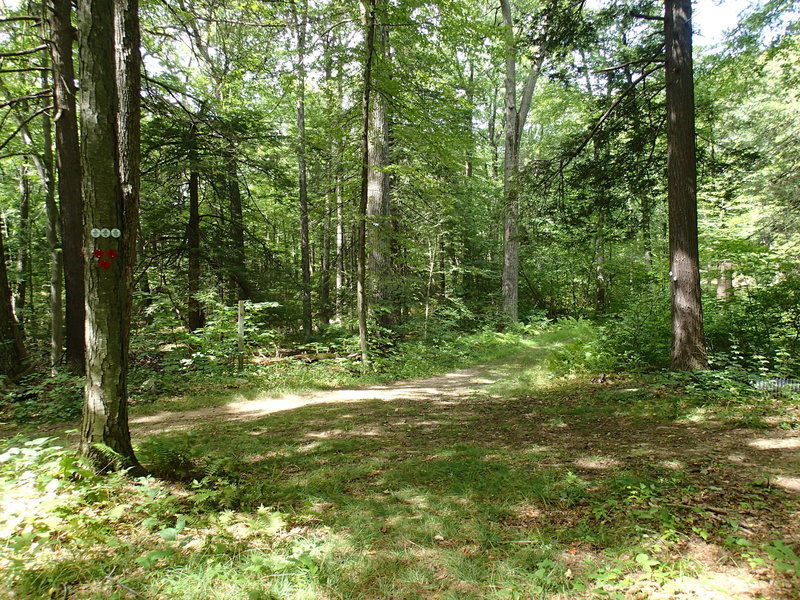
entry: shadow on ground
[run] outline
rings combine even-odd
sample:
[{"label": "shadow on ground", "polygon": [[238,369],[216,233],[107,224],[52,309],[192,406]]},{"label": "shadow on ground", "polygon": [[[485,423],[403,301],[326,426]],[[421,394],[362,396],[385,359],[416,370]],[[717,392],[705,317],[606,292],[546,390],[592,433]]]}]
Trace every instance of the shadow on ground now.
[{"label": "shadow on ground", "polygon": [[181,454],[197,466],[196,478],[211,464],[227,465],[214,473],[235,491],[217,500],[233,509],[249,510],[264,504],[286,510],[309,537],[335,535],[346,541],[319,565],[319,582],[330,598],[387,598],[592,597],[596,594],[659,598],[794,598],[799,593],[795,576],[777,574],[761,550],[776,539],[797,545],[800,489],[800,438],[795,430],[739,428],[723,420],[705,419],[680,408],[681,397],[667,397],[631,383],[546,383],[535,393],[497,394],[498,385],[536,367],[545,349],[509,361],[416,382],[239,402],[219,408],[134,419],[134,435],[150,434],[140,445],[143,457]]}]

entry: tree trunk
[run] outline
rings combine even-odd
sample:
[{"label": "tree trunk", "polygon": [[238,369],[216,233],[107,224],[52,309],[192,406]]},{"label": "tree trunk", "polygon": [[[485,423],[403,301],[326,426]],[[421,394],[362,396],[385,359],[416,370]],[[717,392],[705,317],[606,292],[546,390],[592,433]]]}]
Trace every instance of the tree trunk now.
[{"label": "tree trunk", "polygon": [[4,222],[0,215],[0,375],[7,376],[13,380],[25,370],[27,355],[20,331],[14,316],[12,305],[12,293],[7,276],[6,259],[3,238]]},{"label": "tree trunk", "polygon": [[[50,364],[53,375],[61,360],[64,343],[64,326],[62,302],[63,278],[63,258],[60,240],[60,218],[55,196],[55,180],[52,134],[52,123],[49,113],[45,112],[42,116],[43,146],[42,151],[42,159],[43,181],[45,190],[46,230],[46,237],[51,258],[50,265],[49,305],[50,319]],[[49,70],[42,70],[42,89],[50,88],[49,79]],[[46,2],[42,2],[43,11],[46,12]],[[49,54],[43,57],[44,62],[48,62]],[[42,25],[42,32],[44,37],[45,31]]]},{"label": "tree trunk", "polygon": [[192,149],[190,153],[189,198],[189,217],[187,229],[188,247],[188,267],[187,271],[188,289],[188,298],[187,302],[188,314],[188,327],[190,331],[196,331],[204,327],[204,314],[197,296],[200,288],[200,227],[199,204],[199,174],[197,168],[196,150]]},{"label": "tree trunk", "polygon": [[[390,195],[390,177],[386,171],[389,161],[389,122],[386,99],[380,92],[372,94],[371,101],[369,129],[367,203],[367,216],[368,220],[367,243],[369,251],[369,284],[372,299],[371,306],[376,322],[382,327],[387,328],[392,325],[393,308],[392,303],[392,270],[391,241],[392,237]],[[376,24],[373,57],[374,63],[372,73],[374,79],[378,66],[385,74],[389,57],[388,48],[388,26]]]},{"label": "tree trunk", "polygon": [[309,213],[307,191],[306,140],[305,127],[305,64],[306,42],[307,12],[307,0],[301,3],[301,12],[299,16],[293,8],[297,43],[297,143],[299,202],[302,285],[302,320],[304,337],[306,341],[310,338],[312,331],[311,265],[310,254],[309,221]]},{"label": "tree trunk", "polygon": [[56,162],[58,171],[58,187],[60,210],[62,253],[66,302],[65,362],[68,369],[77,374],[84,373],[84,321],[85,317],[84,298],[84,279],[82,250],[83,224],[83,201],[81,195],[81,172],[76,103],[76,92],[72,50],[75,37],[70,18],[71,0],[48,0],[47,13],[49,18],[51,43],[50,48],[54,82]]},{"label": "tree trunk", "polygon": [[232,155],[228,157],[226,177],[230,207],[230,212],[232,251],[231,284],[236,296],[236,300],[245,300],[251,298],[251,293],[245,259],[244,228],[241,192],[238,177],[237,160]]},{"label": "tree trunk", "polygon": [[517,228],[518,216],[518,199],[515,179],[519,164],[518,115],[516,107],[516,47],[510,6],[508,0],[500,0],[505,34],[505,150],[503,180],[504,200],[503,218],[504,222],[504,251],[502,282],[503,312],[512,324],[518,320],[519,241]]},{"label": "tree trunk", "polygon": [[376,0],[363,0],[362,4],[365,14],[365,48],[362,103],[361,176],[361,191],[357,217],[357,312],[359,331],[359,337],[362,365],[365,370],[369,365],[369,345],[367,319],[369,307],[369,296],[367,288],[367,275],[366,226],[370,176],[370,135],[371,131],[370,116],[372,89],[372,74],[375,49],[376,15]]},{"label": "tree trunk", "polygon": [[719,276],[717,285],[716,296],[718,300],[724,301],[733,297],[732,271],[733,267],[733,262],[730,260],[722,260],[719,264]]},{"label": "tree trunk", "polygon": [[549,26],[549,20],[546,16],[542,28],[542,37],[531,61],[531,64],[517,110],[516,50],[516,40],[511,8],[509,0],[500,0],[500,4],[505,35],[505,61],[506,65],[505,78],[505,149],[503,183],[504,193],[504,251],[502,289],[503,295],[503,312],[511,323],[518,322],[519,252],[518,220],[519,215],[517,178],[520,166],[520,144],[532,99],[544,61],[545,40]]},{"label": "tree trunk", "polygon": [[14,312],[21,332],[25,321],[25,305],[28,277],[30,238],[30,182],[28,178],[28,165],[23,163],[20,169],[19,191],[20,195],[19,208],[19,222],[17,236],[17,247],[16,272],[17,280],[16,289],[12,299]]},{"label": "tree trunk", "polygon": [[701,369],[707,366],[704,342],[699,265],[696,188],[695,112],[694,101],[691,27],[691,0],[665,0],[666,82],[668,121],[668,188],[670,269],[672,307],[672,368],[678,370]]},{"label": "tree trunk", "polygon": [[139,48],[137,0],[84,0],[79,9],[81,76],[81,103],[83,196],[86,213],[85,243],[86,319],[86,381],[81,442],[81,450],[99,473],[122,468],[141,470],[132,448],[127,416],[127,374],[132,286],[138,222],[139,134]]},{"label": "tree trunk", "polygon": [[606,304],[607,280],[605,266],[605,208],[600,206],[597,215],[597,228],[595,240],[596,272],[596,283],[595,304],[597,312],[603,312]]}]

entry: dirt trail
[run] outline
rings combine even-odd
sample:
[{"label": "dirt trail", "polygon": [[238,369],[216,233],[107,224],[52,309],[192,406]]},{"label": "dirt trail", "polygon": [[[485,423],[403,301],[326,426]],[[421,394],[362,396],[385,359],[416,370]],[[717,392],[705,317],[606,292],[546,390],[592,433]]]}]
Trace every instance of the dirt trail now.
[{"label": "dirt trail", "polygon": [[133,436],[146,436],[191,429],[197,425],[213,422],[235,421],[239,422],[255,420],[274,413],[322,403],[349,403],[373,400],[391,401],[402,400],[415,400],[419,401],[448,398],[454,399],[465,398],[485,391],[489,387],[520,368],[533,351],[524,351],[506,358],[477,366],[423,379],[399,381],[384,384],[320,391],[286,394],[275,396],[263,395],[254,399],[244,399],[223,405],[186,411],[165,411],[152,415],[131,417],[129,421]]}]

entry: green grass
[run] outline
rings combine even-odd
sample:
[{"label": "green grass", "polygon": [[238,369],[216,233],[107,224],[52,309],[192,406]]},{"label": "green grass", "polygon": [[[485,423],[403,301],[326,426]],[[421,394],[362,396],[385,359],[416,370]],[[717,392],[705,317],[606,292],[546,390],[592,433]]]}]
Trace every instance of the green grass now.
[{"label": "green grass", "polygon": [[[0,560],[8,576],[0,584],[0,593],[28,598],[301,599],[463,599],[639,597],[677,581],[721,568],[767,569],[779,591],[797,592],[797,548],[791,541],[797,496],[771,483],[781,468],[747,449],[746,441],[778,430],[741,430],[741,419],[758,407],[759,420],[769,423],[779,413],[789,426],[798,420],[781,399],[713,398],[662,376],[612,376],[611,381],[554,377],[547,366],[550,354],[580,332],[571,326],[515,344],[513,356],[489,368],[506,377],[472,398],[418,401],[406,399],[306,406],[246,422],[200,423],[188,431],[167,433],[139,441],[137,451],[144,463],[173,480],[75,477],[80,467],[66,451],[10,440],[21,451],[0,457],[0,479],[4,501],[0,527],[6,534]],[[715,548],[717,564],[689,551],[703,545]],[[729,462],[728,454],[749,452],[746,462]]]}]

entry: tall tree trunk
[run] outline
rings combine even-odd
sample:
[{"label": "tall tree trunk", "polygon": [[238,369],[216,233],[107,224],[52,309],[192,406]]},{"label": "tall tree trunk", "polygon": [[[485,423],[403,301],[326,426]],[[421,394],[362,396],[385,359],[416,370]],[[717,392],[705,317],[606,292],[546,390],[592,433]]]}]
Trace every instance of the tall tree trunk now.
[{"label": "tall tree trunk", "polygon": [[[367,243],[369,254],[370,287],[372,300],[371,306],[376,322],[382,327],[387,328],[391,326],[394,309],[392,295],[392,268],[391,245],[392,236],[390,194],[390,176],[385,170],[389,163],[389,120],[386,100],[382,93],[378,92],[372,94],[370,111],[368,159],[367,214],[368,220]],[[372,76],[374,80],[378,66],[385,77],[388,67],[389,54],[388,47],[388,26],[376,23],[375,32]]]},{"label": "tall tree trunk", "polygon": [[28,279],[30,237],[30,182],[28,178],[28,165],[23,163],[20,170],[19,192],[20,196],[19,207],[19,222],[17,236],[17,251],[16,268],[17,284],[12,300],[15,315],[21,330],[25,320],[24,313]]},{"label": "tall tree trunk", "polygon": [[307,341],[312,334],[311,261],[310,257],[309,214],[307,191],[306,141],[305,126],[305,67],[307,12],[307,0],[302,1],[299,16],[293,8],[298,53],[297,64],[297,142],[300,231],[302,283],[302,320],[304,337]]},{"label": "tall tree trunk", "polygon": [[84,276],[82,251],[83,241],[83,201],[81,195],[81,172],[76,103],[76,92],[72,50],[75,39],[75,33],[70,20],[71,0],[47,0],[47,13],[50,25],[50,47],[54,84],[56,161],[58,173],[58,189],[60,208],[62,255],[64,270],[65,305],[66,313],[65,360],[67,368],[75,374],[84,373],[84,322],[85,318],[84,297]]},{"label": "tall tree trunk", "polygon": [[199,176],[197,163],[196,150],[192,147],[189,158],[190,163],[189,186],[189,218],[187,226],[188,256],[188,267],[187,272],[188,294],[187,306],[188,310],[188,327],[191,332],[201,329],[204,325],[204,315],[198,297],[200,286],[200,231],[199,198]]},{"label": "tall tree trunk", "polygon": [[672,307],[672,368],[677,370],[700,369],[707,367],[705,351],[699,268],[696,187],[695,109],[694,102],[691,26],[691,0],[665,0],[666,82],[668,121],[668,189],[670,268]]},{"label": "tall tree trunk", "polygon": [[22,373],[26,367],[27,355],[21,334],[13,312],[12,303],[12,291],[9,285],[3,236],[4,222],[0,214],[0,374],[14,379]]},{"label": "tall tree trunk", "polygon": [[[125,467],[141,471],[131,444],[127,410],[127,376],[133,272],[138,222],[139,132],[139,45],[137,0],[82,0],[79,9],[81,75],[81,103],[83,194],[86,217],[85,239],[86,323],[86,381],[81,442],[81,451],[99,472]],[[106,448],[110,448],[117,456],[110,456]]]},{"label": "tall tree trunk", "polygon": [[375,50],[376,18],[376,0],[362,0],[365,16],[365,48],[362,101],[361,180],[361,190],[357,218],[357,291],[357,311],[360,349],[363,369],[369,367],[369,345],[368,324],[369,296],[367,286],[367,272],[366,227],[370,177],[370,147],[371,121],[370,116],[372,92],[372,75]]},{"label": "tall tree trunk", "polygon": [[238,176],[238,170],[236,158],[232,154],[228,157],[226,178],[228,195],[230,206],[230,218],[232,249],[231,286],[235,292],[236,300],[245,300],[251,298],[251,292],[248,273],[245,262],[244,227],[241,192]]},{"label": "tall tree trunk", "polygon": [[518,116],[516,105],[517,84],[516,79],[516,44],[510,6],[508,0],[500,0],[505,34],[505,150],[503,180],[504,200],[503,220],[504,226],[504,253],[502,279],[503,312],[511,322],[517,322],[518,316],[519,243],[517,226],[518,218],[518,201],[516,179],[519,163]]},{"label": "tall tree trunk", "polygon": [[[42,151],[42,167],[45,192],[46,226],[46,237],[51,258],[50,265],[49,305],[50,319],[50,363],[53,375],[58,364],[61,360],[64,343],[64,326],[62,302],[63,278],[63,258],[60,240],[60,218],[55,196],[55,179],[52,134],[52,123],[49,113],[45,112],[42,116],[43,146]],[[46,69],[41,72],[42,88],[46,89],[50,86],[49,81],[50,70]],[[46,2],[42,2],[43,13],[47,10]],[[49,55],[43,57],[43,62],[48,63]],[[42,31],[44,36],[45,28],[42,23]]]},{"label": "tall tree trunk", "polygon": [[520,165],[520,143],[532,100],[545,57],[545,41],[550,19],[546,19],[542,27],[543,36],[531,62],[530,70],[527,76],[519,104],[517,109],[516,42],[512,12],[509,0],[500,0],[505,40],[505,149],[503,183],[504,195],[504,251],[502,284],[503,302],[503,312],[511,323],[518,321],[519,251],[518,221],[519,215],[517,179]]}]

